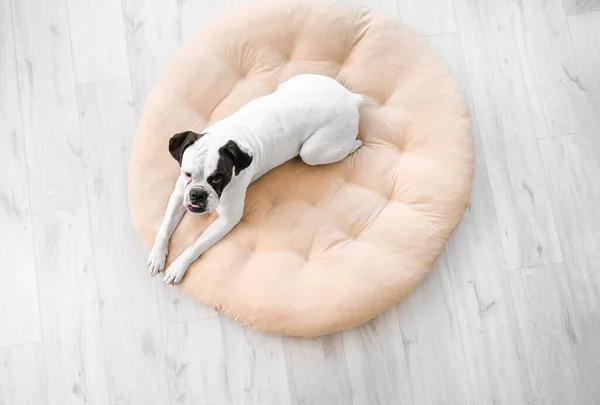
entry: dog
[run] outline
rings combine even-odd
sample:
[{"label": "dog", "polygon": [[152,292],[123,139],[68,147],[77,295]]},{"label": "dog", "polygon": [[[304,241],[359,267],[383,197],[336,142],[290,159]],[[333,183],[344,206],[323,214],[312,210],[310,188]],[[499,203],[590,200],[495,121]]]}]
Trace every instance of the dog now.
[{"label": "dog", "polygon": [[166,212],[149,255],[147,266],[152,276],[164,269],[170,237],[186,211],[196,215],[217,210],[218,217],[200,236],[195,242],[173,261],[165,272],[163,280],[166,284],[180,283],[190,265],[234,228],[242,218],[246,191],[249,185],[274,168],[298,156],[308,165],[323,165],[340,161],[362,146],[362,142],[358,140],[359,110],[365,99],[362,95],[353,93],[332,78],[311,74],[295,76],[279,85],[273,93],[253,100],[232,115],[210,126],[201,133],[189,131],[176,134],[169,140],[169,152],[179,164],[181,171],[167,205]]}]

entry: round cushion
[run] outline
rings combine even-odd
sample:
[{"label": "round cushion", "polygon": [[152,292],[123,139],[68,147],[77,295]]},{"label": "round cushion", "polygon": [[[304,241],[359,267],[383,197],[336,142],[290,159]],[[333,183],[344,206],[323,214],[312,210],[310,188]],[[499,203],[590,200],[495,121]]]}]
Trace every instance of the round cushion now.
[{"label": "round cushion", "polygon": [[[419,35],[396,21],[372,11],[324,1],[294,0],[258,2],[243,5],[222,15],[183,48],[149,95],[132,149],[129,178],[131,214],[140,237],[148,249],[152,244],[180,169],[168,152],[168,140],[173,134],[191,129],[199,133],[210,123],[224,118],[253,99],[273,92],[278,84],[300,73],[317,73],[333,77],[353,92],[366,95],[368,101],[361,110],[360,133],[364,146],[340,163],[310,168],[297,158],[271,171],[248,188],[243,219],[228,235],[192,264],[181,285],[193,297],[250,327],[281,334],[309,336],[324,334],[365,323],[407,295],[427,274],[467,208],[473,172],[473,145],[466,105],[444,63]],[[186,213],[170,241],[168,263],[191,245],[217,214],[194,215]]]}]

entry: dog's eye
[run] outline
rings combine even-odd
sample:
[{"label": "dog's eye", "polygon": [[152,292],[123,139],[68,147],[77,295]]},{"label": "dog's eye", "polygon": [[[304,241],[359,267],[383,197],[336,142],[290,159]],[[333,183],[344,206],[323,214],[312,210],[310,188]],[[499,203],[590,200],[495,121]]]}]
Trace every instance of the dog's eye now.
[{"label": "dog's eye", "polygon": [[222,178],[220,176],[216,176],[214,177],[209,181],[213,184],[219,184],[221,182]]},{"label": "dog's eye", "polygon": [[193,175],[189,172],[184,172],[184,176],[188,178],[191,178],[192,176]]}]

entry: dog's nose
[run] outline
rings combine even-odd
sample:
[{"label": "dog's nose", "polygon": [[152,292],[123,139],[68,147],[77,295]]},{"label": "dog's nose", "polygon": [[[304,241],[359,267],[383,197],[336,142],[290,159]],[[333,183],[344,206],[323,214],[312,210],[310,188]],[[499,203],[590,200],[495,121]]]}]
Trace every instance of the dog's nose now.
[{"label": "dog's nose", "polygon": [[196,205],[200,205],[198,203],[204,201],[202,200],[206,200],[207,196],[208,195],[206,191],[202,189],[195,188],[190,190],[189,194],[189,198],[191,203]]}]

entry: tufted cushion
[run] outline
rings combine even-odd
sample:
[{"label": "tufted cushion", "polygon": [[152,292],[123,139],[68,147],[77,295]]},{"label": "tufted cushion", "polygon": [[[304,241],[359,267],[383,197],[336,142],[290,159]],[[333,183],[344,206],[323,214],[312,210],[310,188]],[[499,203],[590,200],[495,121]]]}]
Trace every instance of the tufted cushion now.
[{"label": "tufted cushion", "polygon": [[[398,22],[374,12],[322,1],[297,0],[248,3],[224,14],[183,48],[148,97],[135,139],[130,164],[130,206],[135,227],[146,246],[151,247],[180,168],[166,150],[171,134],[190,129],[199,132],[208,124],[226,117],[255,97],[271,93],[278,84],[295,75],[308,72],[329,75],[354,92],[368,96],[368,103],[361,109],[360,136],[365,145],[341,163],[310,168],[297,159],[271,171],[248,189],[244,217],[231,233],[192,265],[181,286],[195,298],[254,328],[284,334],[309,336],[328,333],[364,323],[404,297],[428,272],[464,213],[469,197],[473,166],[472,140],[466,106],[443,62],[418,35]],[[195,216],[187,213],[171,239],[169,261],[174,259],[199,236],[217,214]]]}]

